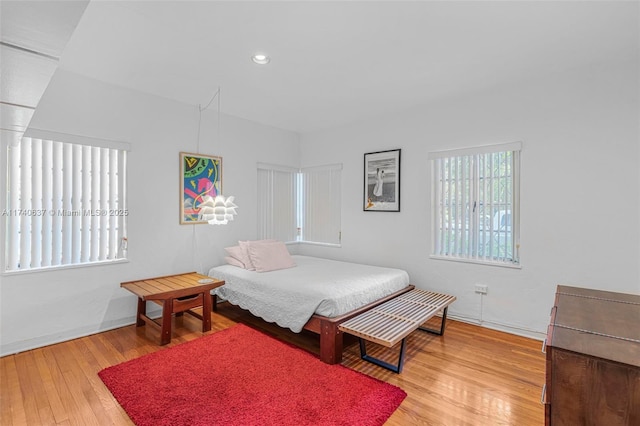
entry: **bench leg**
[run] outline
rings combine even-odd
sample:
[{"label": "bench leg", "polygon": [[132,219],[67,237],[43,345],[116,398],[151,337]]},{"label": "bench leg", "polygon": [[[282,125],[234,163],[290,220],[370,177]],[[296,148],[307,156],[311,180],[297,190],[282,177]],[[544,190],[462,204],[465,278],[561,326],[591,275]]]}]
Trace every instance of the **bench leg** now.
[{"label": "bench leg", "polygon": [[445,307],[443,311],[442,320],[440,330],[432,329],[425,327],[419,327],[418,329],[429,333],[439,335],[443,335],[445,330],[445,326],[447,314],[448,307]]},{"label": "bench leg", "polygon": [[173,303],[173,298],[163,300],[162,317],[161,334],[160,345],[164,345],[170,343],[171,339],[171,326]]},{"label": "bench leg", "polygon": [[211,330],[211,318],[212,304],[211,306],[212,301],[207,291],[206,293],[202,293],[203,304],[202,313],[202,332],[206,332]]},{"label": "bench leg", "polygon": [[146,316],[146,302],[142,298],[138,298],[137,312],[136,321],[136,326],[139,327],[145,325],[144,317]]},{"label": "bench leg", "polygon": [[406,338],[402,339],[401,344],[399,357],[397,366],[386,362],[377,358],[367,355],[366,350],[366,344],[365,339],[359,338],[359,342],[361,355],[361,359],[372,363],[389,370],[399,374],[402,370],[404,362],[406,349]]}]

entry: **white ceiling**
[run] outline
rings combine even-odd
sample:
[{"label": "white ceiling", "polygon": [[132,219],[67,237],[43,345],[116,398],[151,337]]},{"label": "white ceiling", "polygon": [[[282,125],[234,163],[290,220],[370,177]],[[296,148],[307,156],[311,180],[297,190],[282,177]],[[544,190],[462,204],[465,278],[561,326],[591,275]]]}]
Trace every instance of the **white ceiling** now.
[{"label": "white ceiling", "polygon": [[[206,104],[220,86],[222,112],[273,126],[305,133],[378,116],[470,92],[533,79],[545,74],[639,54],[639,2],[495,2],[371,1],[367,2],[183,1],[91,1],[61,54],[59,67],[91,78],[194,105]],[[258,50],[268,53],[273,60],[266,67],[253,64],[249,57]],[[69,2],[46,2],[60,6]]]},{"label": "white ceiling", "polygon": [[60,2],[54,1],[2,1],[0,3],[0,62],[1,66],[0,81],[0,128],[15,131],[24,131],[28,124],[39,101],[58,65],[58,60],[89,0]]}]

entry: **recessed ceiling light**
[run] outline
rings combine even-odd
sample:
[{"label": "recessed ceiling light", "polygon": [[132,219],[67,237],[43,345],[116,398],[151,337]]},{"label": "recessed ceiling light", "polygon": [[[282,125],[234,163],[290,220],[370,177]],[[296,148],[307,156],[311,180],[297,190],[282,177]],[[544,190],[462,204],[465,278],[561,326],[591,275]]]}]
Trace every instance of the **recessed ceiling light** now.
[{"label": "recessed ceiling light", "polygon": [[252,61],[257,64],[261,65],[265,65],[269,63],[270,62],[270,58],[269,56],[265,54],[260,53],[252,56]]}]

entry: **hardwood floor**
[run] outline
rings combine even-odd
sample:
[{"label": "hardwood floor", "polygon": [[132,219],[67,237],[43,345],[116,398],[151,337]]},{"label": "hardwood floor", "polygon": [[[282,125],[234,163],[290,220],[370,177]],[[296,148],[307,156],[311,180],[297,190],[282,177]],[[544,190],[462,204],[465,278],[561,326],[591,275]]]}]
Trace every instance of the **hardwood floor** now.
[{"label": "hardwood floor", "polygon": [[[540,402],[545,366],[540,342],[463,323],[449,320],[443,337],[417,331],[409,336],[404,370],[399,375],[360,360],[358,346],[355,340],[345,349],[343,365],[400,387],[409,395],[388,421],[386,425],[543,425],[544,409]],[[133,424],[96,374],[103,368],[200,337],[201,322],[188,314],[174,319],[172,343],[163,347],[158,346],[159,333],[151,328],[130,326],[6,357],[0,358],[0,425],[129,425]],[[212,333],[241,322],[315,353],[319,352],[318,336],[305,332],[296,334],[259,320],[246,312],[225,303],[219,305],[218,313],[212,313]],[[368,352],[395,362],[398,347],[389,349],[368,345]]]}]

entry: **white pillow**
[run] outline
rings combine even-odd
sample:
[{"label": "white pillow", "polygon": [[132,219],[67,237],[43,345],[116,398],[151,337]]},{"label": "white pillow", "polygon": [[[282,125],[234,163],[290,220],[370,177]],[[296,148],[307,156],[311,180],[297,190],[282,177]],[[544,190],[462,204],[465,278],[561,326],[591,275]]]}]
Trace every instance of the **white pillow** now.
[{"label": "white pillow", "polygon": [[252,271],[256,269],[252,261],[250,254],[250,247],[253,245],[257,245],[270,242],[275,242],[278,240],[268,239],[262,240],[256,240],[242,241],[238,241],[239,245],[242,251],[242,261],[245,265],[245,269]]},{"label": "white pillow", "polygon": [[235,259],[241,265],[234,265],[247,269],[246,265],[249,261],[248,256],[245,256],[244,252],[240,246],[235,246],[231,247],[224,248],[231,258]]},{"label": "white pillow", "polygon": [[273,242],[263,242],[259,244],[249,244],[249,253],[256,272],[265,272],[294,267],[296,266],[295,262],[289,253],[284,243],[280,241]]},{"label": "white pillow", "polygon": [[240,261],[233,257],[228,256],[224,258],[227,264],[234,266],[236,266],[244,269],[244,264]]}]

